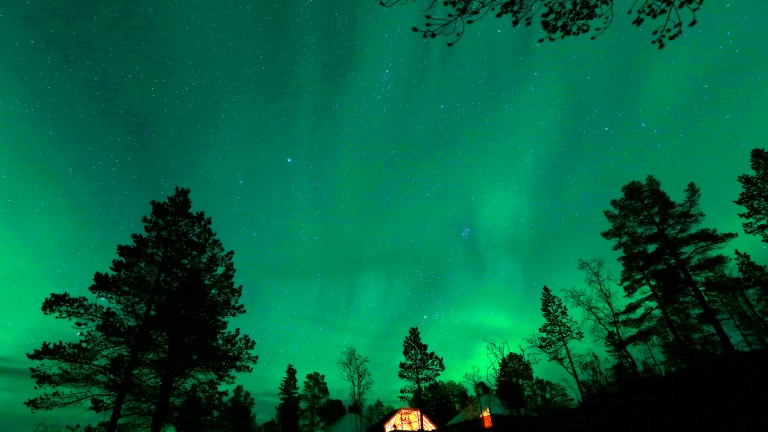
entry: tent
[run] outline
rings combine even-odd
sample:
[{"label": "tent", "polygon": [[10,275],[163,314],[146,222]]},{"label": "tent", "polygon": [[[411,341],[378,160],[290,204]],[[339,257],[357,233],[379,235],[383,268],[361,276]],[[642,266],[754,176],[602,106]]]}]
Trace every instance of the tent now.
[{"label": "tent", "polygon": [[489,394],[479,396],[470,404],[461,411],[458,415],[448,422],[446,426],[450,426],[457,425],[464,422],[473,422],[479,420],[485,430],[493,428],[493,418],[501,416],[509,416],[509,413],[497,396]]},{"label": "tent", "polygon": [[360,432],[365,431],[369,428],[368,422],[364,420],[360,414],[354,413],[347,413],[331,425],[326,428],[326,432]]},{"label": "tent", "polygon": [[423,425],[423,430],[427,431],[436,430],[437,428],[431,420],[418,409],[403,407],[394,412],[384,424],[384,432],[399,431],[416,431],[420,429],[420,418]]}]

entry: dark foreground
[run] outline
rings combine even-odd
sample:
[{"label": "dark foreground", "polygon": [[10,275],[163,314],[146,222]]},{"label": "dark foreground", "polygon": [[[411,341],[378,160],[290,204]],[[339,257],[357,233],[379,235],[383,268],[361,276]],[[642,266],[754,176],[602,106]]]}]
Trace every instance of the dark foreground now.
[{"label": "dark foreground", "polygon": [[[590,397],[579,407],[545,417],[520,417],[494,418],[494,431],[537,432],[608,431],[751,431],[768,430],[768,354],[764,351],[751,351],[705,361],[694,367],[674,372],[664,376],[640,379],[624,383],[619,389]],[[480,430],[482,425],[464,425],[459,430]]]}]

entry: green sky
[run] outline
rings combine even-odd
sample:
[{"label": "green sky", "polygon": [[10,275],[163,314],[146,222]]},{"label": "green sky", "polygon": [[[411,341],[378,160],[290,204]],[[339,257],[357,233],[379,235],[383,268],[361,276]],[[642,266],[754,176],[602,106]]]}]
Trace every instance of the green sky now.
[{"label": "green sky", "polygon": [[[537,28],[511,29],[507,22],[489,18],[475,24],[455,48],[446,48],[444,39],[426,41],[408,30],[423,20],[419,4],[384,10],[375,0],[281,1],[31,0],[0,9],[0,239],[0,424],[10,432],[31,430],[42,419],[64,423],[83,421],[72,412],[30,415],[21,402],[33,394],[25,352],[74,332],[65,323],[42,316],[40,304],[52,291],[85,294],[95,271],[106,271],[118,244],[127,243],[150,209],[148,201],[165,199],[177,185],[191,188],[193,205],[210,216],[225,247],[232,250],[248,313],[235,322],[257,341],[258,366],[240,381],[256,397],[258,422],[273,418],[278,385],[289,362],[295,365],[301,378],[315,370],[326,375],[333,398],[347,397],[335,360],[346,344],[369,356],[374,383],[371,397],[399,406],[397,368],[408,327],[419,326],[424,341],[446,360],[445,378],[459,380],[474,364],[485,369],[484,339],[520,344],[541,325],[539,297],[544,283],[555,290],[581,284],[577,259],[605,256],[617,272],[611,245],[599,235],[608,226],[602,214],[626,183],[653,173],[675,199],[691,180],[701,186],[708,226],[740,232],[737,176],[748,171],[749,149],[766,146],[768,111],[768,35],[763,18],[768,11],[765,2],[705,2],[696,25],[661,52],[650,44],[652,26],[631,27],[627,0],[619,0],[613,28],[595,41],[580,38],[539,45]],[[760,243],[743,235],[732,246],[747,250],[759,261],[767,256]],[[536,370],[557,382],[563,375],[542,362]]]}]

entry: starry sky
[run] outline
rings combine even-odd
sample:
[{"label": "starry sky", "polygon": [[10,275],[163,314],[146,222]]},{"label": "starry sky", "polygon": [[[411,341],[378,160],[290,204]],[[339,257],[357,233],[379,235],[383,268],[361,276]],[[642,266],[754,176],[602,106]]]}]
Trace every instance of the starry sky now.
[{"label": "starry sky", "polygon": [[[423,340],[445,360],[445,379],[460,380],[473,364],[485,369],[484,339],[520,344],[541,325],[539,297],[544,284],[555,290],[582,284],[577,259],[603,256],[618,273],[611,245],[599,235],[608,225],[602,213],[626,183],[654,174],[673,198],[679,198],[690,180],[701,186],[707,225],[742,234],[731,244],[766,262],[761,244],[740,232],[737,176],[749,170],[749,149],[766,146],[768,110],[768,32],[764,31],[765,2],[704,2],[697,24],[661,52],[649,43],[651,27],[631,27],[627,1],[619,0],[614,25],[595,42],[583,37],[538,45],[538,28],[512,29],[506,21],[488,18],[472,26],[458,45],[447,49],[444,39],[425,41],[409,29],[424,22],[420,4],[384,9],[374,0],[191,1],[33,0],[0,6],[0,346],[0,422],[12,432],[32,430],[38,422],[78,423],[81,409],[31,415],[21,403],[34,394],[25,354],[47,341],[70,337],[74,329],[39,312],[43,300],[52,292],[86,293],[94,272],[107,270],[119,244],[127,244],[154,200],[164,200],[176,186],[190,187],[194,208],[206,212],[225,247],[235,251],[236,281],[244,286],[245,315],[232,322],[257,340],[258,365],[239,381],[255,396],[258,422],[273,418],[278,385],[289,362],[297,368],[300,381],[313,370],[325,374],[333,398],[347,398],[336,362],[346,345],[369,357],[374,383],[370,397],[399,406],[397,368],[408,327],[419,326]],[[536,372],[557,382],[563,375],[542,362]]]}]

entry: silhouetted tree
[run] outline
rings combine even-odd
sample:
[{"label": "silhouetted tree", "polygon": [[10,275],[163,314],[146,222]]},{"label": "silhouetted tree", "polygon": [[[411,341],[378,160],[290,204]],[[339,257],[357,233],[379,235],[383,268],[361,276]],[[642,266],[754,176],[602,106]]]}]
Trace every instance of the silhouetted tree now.
[{"label": "silhouetted tree", "polygon": [[323,423],[321,413],[323,407],[329,399],[329,392],[325,377],[317,372],[314,372],[307,375],[305,380],[300,398],[302,405],[301,409],[302,431],[307,432],[314,432],[323,429],[326,425]]},{"label": "silhouetted tree", "polygon": [[531,346],[541,353],[545,354],[548,360],[561,366],[576,382],[578,391],[582,394],[582,387],[570,345],[575,341],[582,341],[583,333],[579,330],[576,321],[568,315],[567,307],[560,298],[553,294],[549,288],[544,286],[542,291],[541,304],[541,310],[545,323],[539,328],[538,333],[528,341]]},{"label": "silhouetted tree", "polygon": [[594,351],[590,351],[586,354],[578,354],[575,358],[578,369],[583,377],[581,381],[582,387],[586,395],[593,395],[606,389],[610,380],[603,366],[603,361]]},{"label": "silhouetted tree", "polygon": [[654,263],[651,254],[647,253],[647,248],[642,248],[638,253],[627,255],[622,272],[622,282],[626,298],[630,299],[622,313],[624,325],[636,331],[626,336],[626,343],[646,347],[659,347],[664,353],[664,364],[674,367],[691,362],[697,350],[696,334],[700,325],[691,320],[696,316],[679,306],[689,304],[682,298],[686,293],[680,290],[680,276],[662,260]]},{"label": "silhouetted tree", "polygon": [[569,396],[565,387],[561,384],[538,378],[535,378],[532,386],[532,390],[529,396],[528,405],[532,414],[543,416],[555,413],[565,408],[573,407],[574,402],[573,398]]},{"label": "silhouetted tree", "polygon": [[533,371],[531,362],[525,357],[525,353],[521,348],[521,353],[515,353],[509,352],[500,361],[498,367],[498,374],[496,378],[496,394],[506,407],[512,413],[522,414],[527,411],[526,400],[526,393],[529,391],[534,379]]},{"label": "silhouetted tree", "polygon": [[[255,343],[247,336],[228,329],[228,319],[246,312],[239,300],[242,288],[234,284],[233,251],[226,252],[212,230],[211,221],[203,212],[192,212],[188,189],[177,189],[165,202],[152,201],[152,215],[142,218],[145,234],[132,234],[132,245],[119,245],[109,273],[95,273],[93,285],[88,288],[97,301],[65,294],[53,294],[43,302],[43,313],[73,322],[79,336],[77,340],[52,344],[46,342],[27,357],[40,363],[32,369],[32,377],[38,388],[51,388],[55,391],[28,400],[25,404],[33,410],[58,408],[88,402],[92,410],[106,414],[108,419],[103,426],[108,431],[116,431],[124,416],[132,423],[155,432],[170,422],[177,405],[191,390],[215,392],[219,385],[234,383],[233,373],[249,372],[258,358],[250,353]],[[216,400],[208,395],[200,400]]]},{"label": "silhouetted tree", "polygon": [[276,419],[280,432],[299,432],[300,416],[300,403],[299,390],[297,380],[297,371],[290,363],[286,370],[286,375],[283,379],[280,385],[278,394],[280,402],[276,408]]},{"label": "silhouetted tree", "polygon": [[211,383],[201,383],[200,385],[192,387],[190,391],[185,394],[183,399],[175,411],[171,422],[174,428],[178,432],[202,432],[226,430],[218,427],[222,420],[220,415],[225,403],[224,398],[227,392],[218,390],[214,388],[204,388],[213,384]]},{"label": "silhouetted tree", "polygon": [[350,383],[350,401],[355,411],[361,413],[366,401],[366,395],[373,383],[370,371],[367,365],[369,361],[367,356],[363,356],[357,352],[355,348],[350,346],[345,348],[338,363],[344,380]]},{"label": "silhouetted tree", "polygon": [[749,254],[740,252],[737,249],[735,252],[740,282],[742,286],[741,294],[745,303],[749,308],[755,319],[760,318],[763,320],[761,325],[764,329],[768,336],[768,327],[765,321],[768,316],[768,267],[755,263],[751,258]]},{"label": "silhouetted tree", "polygon": [[628,348],[628,343],[625,336],[626,330],[622,322],[623,318],[620,295],[614,288],[614,280],[605,268],[605,262],[601,259],[586,260],[580,259],[578,267],[585,275],[586,288],[575,288],[565,289],[565,298],[571,305],[579,308],[584,311],[584,321],[592,323],[594,335],[602,341],[608,352],[621,367],[617,370],[630,371],[637,371],[637,366]]},{"label": "silhouetted tree", "polygon": [[233,391],[232,396],[227,399],[218,416],[218,428],[224,432],[257,432],[258,428],[254,411],[255,401],[249,392],[241,385],[237,385]]},{"label": "silhouetted tree", "polygon": [[333,424],[347,413],[347,411],[342,400],[338,399],[332,399],[328,398],[323,404],[320,409],[319,414],[322,424],[329,426]]},{"label": "silhouetted tree", "polygon": [[275,419],[271,419],[259,425],[259,432],[280,432],[280,428],[279,425]]},{"label": "silhouetted tree", "polygon": [[486,341],[486,355],[489,361],[488,374],[488,380],[493,382],[495,393],[510,412],[521,414],[525,411],[525,395],[533,379],[532,360],[525,353],[523,348],[519,347],[520,353],[512,353],[507,342],[499,343],[491,341]]},{"label": "silhouetted tree", "polygon": [[482,381],[478,381],[477,383],[476,381],[473,389],[476,397],[478,397],[491,394],[492,393],[492,389],[491,388],[486,382]]},{"label": "silhouetted tree", "polygon": [[694,183],[690,183],[686,189],[684,199],[678,204],[660,189],[660,183],[652,176],[647,176],[645,183],[634,181],[622,187],[623,198],[611,200],[612,209],[603,212],[611,225],[610,229],[600,234],[605,238],[616,241],[612,249],[623,251],[618,260],[623,264],[622,281],[628,282],[642,280],[663,289],[656,292],[657,298],[665,297],[678,300],[665,303],[672,306],[685,306],[685,291],[690,295],[701,310],[703,320],[712,327],[723,350],[729,352],[734,350],[732,343],[702,291],[700,284],[707,275],[717,273],[727,262],[727,257],[713,252],[735,237],[735,233],[720,233],[715,229],[697,227],[704,221],[704,215],[698,205],[701,193]]},{"label": "silhouetted tree", "polygon": [[740,335],[744,344],[750,349],[754,349],[758,346],[762,348],[768,348],[768,324],[765,319],[765,304],[768,275],[765,266],[757,265],[748,254],[737,251],[735,251],[738,271],[737,275],[722,273],[709,278],[705,282],[705,291],[717,307],[732,324],[734,328]]},{"label": "silhouetted tree", "polygon": [[768,152],[764,149],[755,148],[751,151],[750,162],[754,174],[744,174],[739,176],[738,179],[742,186],[742,191],[735,203],[745,208],[748,211],[737,216],[745,220],[742,224],[743,228],[746,233],[760,236],[763,242],[768,242]]},{"label": "silhouetted tree", "polygon": [[385,406],[383,402],[378,398],[373,404],[369,404],[365,411],[364,417],[368,423],[371,425],[375,424],[383,419],[385,415],[394,410],[394,407],[389,407]]},{"label": "silhouetted tree", "polygon": [[[422,408],[424,400],[424,391],[428,385],[434,383],[438,377],[445,369],[442,358],[438,356],[432,351],[428,351],[428,345],[422,343],[418,327],[410,327],[408,336],[404,339],[403,350],[405,362],[400,362],[398,376],[409,383],[401,391],[400,399],[406,402],[412,402],[416,408]],[[420,416],[420,429],[424,428]]]},{"label": "silhouetted tree", "polygon": [[[430,11],[425,17],[426,22],[423,28],[413,27],[412,30],[422,34],[424,38],[434,38],[440,35],[452,37],[451,46],[461,38],[466,27],[490,14],[498,18],[508,18],[513,28],[522,25],[529,26],[538,18],[545,35],[538,42],[553,41],[567,37],[591,33],[593,39],[605,32],[613,21],[614,15],[613,0],[449,0],[445,1],[429,0],[425,9]],[[648,17],[652,20],[660,19],[661,23],[653,31],[652,43],[662,49],[667,41],[674,40],[682,34],[683,23],[687,21],[688,27],[697,24],[696,15],[704,0],[638,0],[631,3],[629,14],[635,17],[631,24],[640,27]],[[390,7],[408,0],[377,0],[382,6]]]},{"label": "silhouetted tree", "polygon": [[475,389],[477,385],[482,379],[480,375],[480,370],[478,366],[472,365],[471,370],[463,375],[464,378],[469,384],[470,389]]},{"label": "silhouetted tree", "polygon": [[468,390],[462,385],[452,380],[447,381],[436,381],[428,385],[424,393],[424,405],[421,409],[429,415],[430,419],[439,426],[443,426],[460,412],[469,400]]}]

